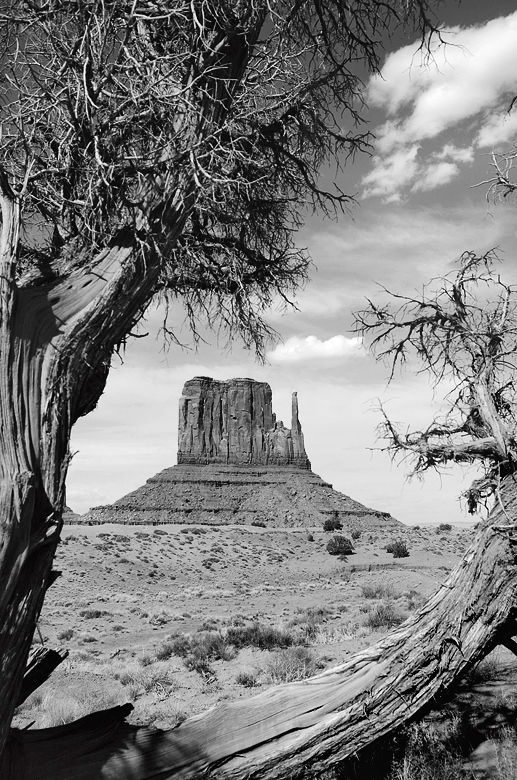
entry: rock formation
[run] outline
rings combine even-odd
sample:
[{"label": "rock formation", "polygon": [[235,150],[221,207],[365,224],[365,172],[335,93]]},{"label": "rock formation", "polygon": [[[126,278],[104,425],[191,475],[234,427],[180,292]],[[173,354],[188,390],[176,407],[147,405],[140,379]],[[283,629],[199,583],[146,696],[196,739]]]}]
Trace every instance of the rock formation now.
[{"label": "rock formation", "polygon": [[269,384],[248,379],[235,379],[223,382],[204,377],[196,377],[185,384],[179,406],[178,465],[168,468],[151,478],[141,487],[109,506],[96,507],[81,518],[81,522],[93,524],[111,522],[137,524],[187,523],[192,524],[252,524],[276,527],[321,526],[327,517],[339,519],[347,531],[399,527],[400,523],[387,513],[369,508],[339,492],[313,472],[305,450],[303,435],[298,416],[298,400],[295,392],[292,398],[292,417],[290,430],[277,420],[272,410],[272,394]]},{"label": "rock formation", "polygon": [[178,446],[177,464],[231,464],[249,466],[258,465],[292,466],[310,470],[310,463],[305,452],[303,435],[298,416],[297,394],[293,392],[291,429],[286,428],[282,421],[278,422],[272,410],[272,395],[270,385],[247,378],[219,381],[206,377],[196,377],[185,384],[179,407]]}]

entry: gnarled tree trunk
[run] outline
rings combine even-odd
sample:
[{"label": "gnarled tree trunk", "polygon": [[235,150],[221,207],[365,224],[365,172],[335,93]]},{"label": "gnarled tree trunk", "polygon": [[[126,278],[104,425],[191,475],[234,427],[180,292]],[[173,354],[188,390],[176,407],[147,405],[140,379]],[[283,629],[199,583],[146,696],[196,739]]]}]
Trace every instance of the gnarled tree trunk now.
[{"label": "gnarled tree trunk", "polygon": [[381,641],[338,666],[305,681],[278,686],[248,699],[224,704],[188,720],[170,732],[130,728],[120,723],[125,711],[118,708],[57,729],[15,734],[6,757],[24,771],[4,777],[19,780],[134,780],[206,777],[228,780],[292,778],[310,766],[317,773],[361,751],[380,738],[423,713],[448,688],[499,643],[512,645],[511,636],[516,633],[517,515],[517,483],[511,475],[501,484],[500,503],[480,528],[462,561],[422,609]]},{"label": "gnarled tree trunk", "polygon": [[[158,263],[147,265],[141,254],[133,251],[135,240],[134,231],[121,231],[107,248],[85,268],[70,273],[65,280],[37,287],[18,287],[15,278],[17,245],[20,228],[19,203],[5,180],[0,174],[0,191],[2,203],[2,232],[0,252],[0,430],[2,441],[0,469],[0,751],[7,735],[33,634],[47,588],[51,582],[51,566],[61,531],[70,433],[76,419],[94,408],[103,389],[114,344],[124,337],[152,296],[160,269]],[[188,199],[177,198],[177,208],[171,206],[168,216],[172,236],[182,229],[188,208]]]}]

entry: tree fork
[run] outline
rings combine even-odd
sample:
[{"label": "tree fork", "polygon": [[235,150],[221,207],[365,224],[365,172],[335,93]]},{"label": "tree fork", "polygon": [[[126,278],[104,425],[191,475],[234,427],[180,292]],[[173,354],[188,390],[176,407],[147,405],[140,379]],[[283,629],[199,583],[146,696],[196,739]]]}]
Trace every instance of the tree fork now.
[{"label": "tree fork", "polygon": [[470,548],[452,574],[418,612],[383,639],[342,664],[305,681],[278,686],[248,699],[224,704],[188,720],[170,732],[132,728],[107,729],[103,742],[96,730],[88,751],[83,740],[79,754],[74,745],[78,731],[48,730],[44,732],[16,732],[7,751],[13,760],[18,751],[25,756],[26,771],[15,780],[132,780],[209,777],[219,780],[288,780],[309,767],[316,773],[344,761],[428,710],[460,678],[498,644],[506,644],[515,630],[517,561],[515,551],[517,504],[517,482],[510,475],[501,483],[501,502],[480,527]]}]

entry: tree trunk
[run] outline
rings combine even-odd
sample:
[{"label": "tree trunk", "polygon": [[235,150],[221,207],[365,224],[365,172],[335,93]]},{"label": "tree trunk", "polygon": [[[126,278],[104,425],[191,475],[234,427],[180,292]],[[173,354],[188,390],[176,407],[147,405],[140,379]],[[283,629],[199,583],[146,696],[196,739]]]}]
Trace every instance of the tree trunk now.
[{"label": "tree trunk", "polygon": [[16,705],[18,707],[39,687],[47,680],[55,669],[67,658],[69,654],[68,650],[64,649],[55,650],[41,645],[31,647],[22,685]]},{"label": "tree trunk", "polygon": [[[38,287],[20,288],[14,280],[20,219],[18,202],[0,172],[0,192],[2,204],[2,232],[0,248],[0,430],[2,449],[0,470],[0,754],[6,739],[25,670],[28,652],[47,588],[52,582],[51,568],[62,525],[61,517],[65,498],[65,481],[69,459],[68,445],[72,426],[76,419],[94,408],[102,392],[113,348],[131,329],[155,291],[160,265],[148,262],[143,254],[134,251],[135,240],[133,231],[121,230],[111,244],[84,268],[71,272],[65,280]],[[168,216],[171,236],[181,231],[189,205],[188,198],[178,198],[170,205]]]},{"label": "tree trunk", "polygon": [[[222,705],[188,720],[170,732],[115,726],[105,713],[104,718],[105,739],[100,738],[100,720],[94,730],[95,739],[83,733],[80,749],[76,747],[79,723],[44,732],[17,732],[10,745],[11,760],[24,758],[24,773],[4,776],[18,780],[134,780],[206,777],[228,780],[292,778],[310,767],[316,774],[358,753],[383,736],[422,714],[456,681],[500,642],[511,646],[510,636],[515,635],[517,551],[517,482],[509,476],[502,483],[499,503],[477,532],[472,545],[455,570],[421,610],[379,642],[336,667],[305,681],[280,685],[251,698]],[[87,723],[90,732],[96,722],[93,715]]]},{"label": "tree trunk", "polygon": [[[155,294],[163,265],[173,263],[170,256],[202,185],[193,155],[188,163],[183,162],[153,190],[142,183],[142,191],[134,194],[134,202],[140,204],[133,223],[120,230],[96,257],[93,253],[77,258],[64,278],[48,285],[19,287],[16,278],[22,205],[0,165],[0,201],[2,212],[0,243],[0,749],[1,756],[19,691],[34,630],[51,577],[51,566],[61,530],[70,433],[74,421],[94,408],[105,383],[113,348],[122,342]],[[179,117],[177,132],[189,133],[201,147],[210,137],[216,142],[269,9],[265,5],[252,13],[246,33],[219,25],[217,13],[203,18],[203,35],[199,36],[199,50],[192,59],[195,76],[188,88],[192,90],[192,115]]]}]

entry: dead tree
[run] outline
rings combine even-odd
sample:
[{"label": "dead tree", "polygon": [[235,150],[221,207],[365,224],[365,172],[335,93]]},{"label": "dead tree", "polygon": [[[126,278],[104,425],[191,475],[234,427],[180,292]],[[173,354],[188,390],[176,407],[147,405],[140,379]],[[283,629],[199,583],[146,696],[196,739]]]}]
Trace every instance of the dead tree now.
[{"label": "dead tree", "polygon": [[462,561],[424,606],[385,638],[337,666],[310,679],[275,687],[249,699],[224,704],[190,719],[168,732],[131,728],[123,723],[128,708],[116,708],[56,729],[13,733],[4,757],[3,775],[9,780],[131,780],[209,777],[221,780],[284,780],[301,775],[307,767],[315,774],[349,758],[432,707],[451,686],[499,643],[516,653],[517,617],[517,479],[515,473],[515,370],[517,330],[517,289],[504,283],[496,271],[494,256],[464,255],[458,272],[427,287],[419,297],[392,296],[397,306],[372,304],[358,315],[358,330],[372,337],[373,348],[390,361],[393,370],[413,349],[438,382],[452,376],[456,388],[449,415],[421,431],[403,434],[386,418],[384,429],[392,452],[415,457],[417,472],[453,461],[482,461],[485,472],[466,495],[471,509],[492,497],[495,506],[480,526]]},{"label": "dead tree", "polygon": [[459,270],[442,279],[432,280],[417,297],[388,293],[392,303],[382,305],[369,301],[368,308],[356,314],[356,330],[369,340],[372,351],[390,365],[390,378],[412,353],[421,362],[421,370],[429,373],[437,386],[446,379],[454,387],[447,397],[449,409],[443,419],[434,419],[425,430],[401,433],[385,414],[379,434],[388,441],[387,449],[393,457],[401,456],[413,462],[412,476],[453,463],[479,463],[484,474],[464,493],[470,512],[475,512],[480,503],[494,497],[502,502],[502,481],[506,476],[513,479],[517,466],[517,393],[515,383],[517,371],[517,287],[504,283],[498,271],[498,258],[492,251],[481,258],[467,251],[461,258]]},{"label": "dead tree", "polygon": [[379,70],[379,36],[404,23],[418,30],[424,45],[435,30],[427,11],[434,0],[377,2],[232,0],[8,0],[0,7],[0,122],[0,195],[2,219],[0,249],[0,752],[4,744],[23,676],[32,635],[51,576],[51,565],[61,530],[70,432],[75,420],[93,410],[103,389],[114,349],[121,346],[149,304],[158,294],[184,302],[195,334],[199,317],[231,338],[238,334],[261,355],[270,333],[260,313],[276,296],[285,301],[306,278],[309,258],[293,241],[308,205],[331,213],[345,209],[352,199],[337,188],[323,190],[317,179],[322,164],[368,148],[368,134],[357,128],[362,98],[362,75]]}]

